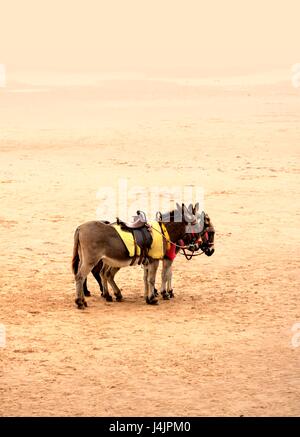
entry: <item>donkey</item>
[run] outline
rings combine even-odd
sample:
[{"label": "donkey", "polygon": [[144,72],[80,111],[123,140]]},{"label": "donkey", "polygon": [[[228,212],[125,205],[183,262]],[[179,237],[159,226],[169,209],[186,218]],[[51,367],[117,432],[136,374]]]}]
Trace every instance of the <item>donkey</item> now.
[{"label": "donkey", "polygon": [[[113,300],[111,296],[108,291],[107,282],[109,282],[114,290],[116,296],[118,301],[120,300],[120,295],[118,291],[116,291],[116,285],[114,281],[114,276],[119,270],[119,268],[112,268],[103,264],[101,260],[102,266],[100,273],[100,279],[102,287],[101,295],[108,301],[112,301]],[[180,247],[179,244],[180,243],[184,245],[184,247],[192,245],[195,249],[193,250],[199,250],[200,246],[199,245],[200,241],[202,241],[199,233],[192,235],[186,234],[182,239],[175,243],[178,248]],[[148,287],[148,264],[143,265],[144,269],[144,281],[145,291]],[[171,264],[174,261],[167,257],[165,254],[162,260],[163,264],[162,277],[164,274],[164,269],[169,266],[164,262],[168,260]],[[161,292],[162,296],[165,300],[169,299],[168,292]],[[158,296],[158,292],[156,288],[154,288],[154,294],[156,298]]]},{"label": "donkey", "polygon": [[[201,249],[203,253],[208,256],[212,256],[215,250],[214,247],[214,242],[215,230],[208,214],[203,212],[203,218],[204,220],[203,229],[201,233],[201,240],[194,238],[198,237],[190,235],[190,240],[188,244],[190,248],[193,248],[193,252]],[[172,265],[174,260],[180,249],[181,244],[179,244],[174,247],[173,256],[170,257],[166,256],[164,257],[161,275],[161,287],[160,291],[163,298],[167,300],[167,299],[174,298],[174,292],[172,286]],[[184,251],[185,259],[191,260],[191,255],[189,258]],[[183,243],[187,245],[187,243],[183,238]],[[192,256],[197,256],[201,254],[193,255]],[[194,210],[194,213],[198,212]]]},{"label": "donkey", "polygon": [[[74,242],[72,264],[73,271],[76,283],[76,297],[75,302],[79,309],[84,309],[87,305],[84,295],[84,290],[83,286],[87,276],[101,260],[111,273],[106,277],[113,289],[117,300],[122,300],[122,296],[121,292],[114,281],[114,277],[117,271],[122,267],[138,264],[138,260],[132,261],[128,254],[127,250],[116,230],[108,224],[98,221],[90,221],[79,226],[76,230],[74,236]],[[200,226],[200,220],[183,203],[181,207],[176,203],[176,209],[167,214],[171,218],[165,225],[169,235],[171,243],[179,240],[185,236],[186,232],[186,227],[188,226],[198,233]],[[158,266],[159,260],[155,259],[149,259],[149,264],[147,268],[147,281],[145,281],[145,291],[144,295],[145,299],[148,304],[157,304],[158,300],[155,294],[155,279]],[[164,240],[164,255],[167,251],[167,244]]]},{"label": "donkey", "polygon": [[[179,245],[183,245],[189,249],[190,251],[192,247],[194,252],[200,249],[199,241],[198,234],[190,235],[192,234],[187,234],[183,238],[174,245],[174,250],[172,250],[173,256],[167,253],[162,261],[162,279],[166,278],[166,283],[168,278],[168,282],[166,288],[165,286],[161,292],[164,299],[168,299],[168,293],[170,297],[174,297],[173,292],[171,289],[171,285],[168,286],[169,281],[171,282],[171,277],[169,273],[172,264],[175,257],[179,251],[181,246]],[[107,281],[109,282],[118,271],[114,271],[114,275],[111,267],[104,265],[101,259],[98,264],[93,268],[91,272],[98,283],[100,290],[101,296],[105,298],[108,302],[113,300],[111,296],[108,291],[107,285]],[[83,285],[83,290],[85,296],[89,297],[91,294],[87,286],[87,278],[86,278]],[[157,290],[155,289],[156,296],[158,296]],[[165,290],[170,290],[169,293]]]},{"label": "donkey", "polygon": [[[174,294],[172,286],[172,265],[175,258],[179,251],[184,247],[193,252],[201,250],[208,256],[211,256],[214,252],[214,237],[215,231],[208,214],[201,212],[201,222],[202,223],[201,238],[199,233],[188,233],[172,247],[172,250],[167,253],[162,261],[162,268],[161,277],[162,279],[160,292],[164,300],[167,300],[174,297]],[[92,273],[99,285],[102,297],[106,298],[107,302],[113,300],[108,290],[107,283],[114,279],[114,276],[119,269],[112,270],[109,266],[104,265],[102,260],[92,269]],[[87,279],[83,283],[84,296],[90,296],[90,293],[87,287]],[[144,282],[146,288],[148,272],[146,266],[144,269]],[[164,217],[158,212],[157,217],[159,221],[163,222],[169,217]],[[197,204],[192,209],[192,214],[199,214],[198,211],[199,205]],[[200,255],[186,255],[185,251],[183,248],[186,259],[190,260],[194,256]],[[158,292],[155,288],[155,295],[158,296]],[[119,294],[117,300],[122,300]],[[106,221],[105,223],[110,223]]]}]

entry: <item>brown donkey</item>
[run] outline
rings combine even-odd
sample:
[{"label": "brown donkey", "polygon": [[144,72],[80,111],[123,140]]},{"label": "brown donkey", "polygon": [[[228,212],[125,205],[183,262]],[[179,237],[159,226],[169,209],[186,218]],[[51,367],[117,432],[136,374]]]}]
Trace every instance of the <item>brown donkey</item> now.
[{"label": "brown donkey", "polygon": [[[160,291],[163,299],[167,300],[174,297],[174,292],[172,286],[172,265],[175,258],[183,244],[187,248],[194,253],[200,250],[208,256],[211,256],[214,252],[214,240],[215,230],[208,214],[202,211],[201,216],[202,228],[201,233],[186,234],[180,241],[176,242],[176,246],[173,246],[167,253],[162,261],[161,284]],[[102,297],[104,297],[108,302],[113,300],[108,290],[107,282],[111,283],[119,269],[108,267],[110,266],[103,265],[102,259],[92,270],[91,272],[99,285]],[[87,279],[83,283],[84,296],[91,296],[87,286]],[[145,266],[144,273],[144,282],[146,288],[147,286],[147,274],[148,276],[147,266]],[[114,283],[115,294],[119,302],[122,298],[120,292],[116,292],[117,288],[116,284]],[[195,214],[199,215],[198,208],[198,204],[196,204],[192,211]],[[159,220],[163,223],[163,216],[159,216]],[[185,257],[189,260],[193,258],[188,256]],[[155,289],[156,296],[158,296],[157,290]],[[196,256],[202,254],[197,252]],[[105,223],[109,223],[107,220]]]},{"label": "brown donkey", "polygon": [[[76,297],[75,302],[79,309],[84,309],[87,305],[84,295],[84,283],[88,274],[96,267],[101,260],[108,268],[111,273],[107,279],[114,290],[117,300],[121,300],[122,296],[113,279],[115,274],[120,268],[131,265],[137,265],[138,259],[133,263],[122,240],[114,227],[99,221],[91,221],[83,224],[78,227],[75,232],[72,265],[76,283]],[[199,232],[200,220],[193,212],[194,209],[191,204],[187,209],[183,203],[181,207],[177,204],[177,209],[168,213],[169,219],[165,224],[171,242],[175,242],[184,237],[187,232],[187,226],[190,232]],[[145,299],[148,304],[157,304],[158,300],[155,294],[155,279],[158,266],[159,260],[150,258],[147,268],[147,285],[145,282]],[[167,250],[167,245],[164,239],[164,254]]]},{"label": "brown donkey", "polygon": [[[198,212],[199,204],[197,203],[194,208],[190,205],[189,209],[192,214],[196,215],[197,221],[200,225],[198,231],[200,232],[189,232],[181,239],[168,251],[167,252],[162,260],[161,285],[160,291],[164,301],[174,297],[174,293],[172,287],[172,265],[176,255],[183,246],[185,255],[185,248],[191,251],[193,255],[187,254],[186,259],[190,260],[194,256],[200,255],[199,250],[200,250],[208,256],[211,256],[214,252],[214,238],[215,230],[208,215],[203,210],[201,214]],[[108,291],[107,282],[111,284],[117,299],[120,300],[121,293],[114,281],[114,277],[119,269],[114,268],[104,265],[100,260],[101,266],[96,266],[97,269],[100,269],[100,275],[98,280],[97,277],[97,272],[92,271],[100,286],[101,294],[108,301],[112,301],[112,298]],[[144,281],[145,291],[148,287],[148,265],[144,265]],[[165,224],[169,218],[167,215],[162,215],[160,214],[158,218],[160,222]],[[86,293],[87,287],[85,281],[85,295],[90,295]],[[155,296],[159,296],[157,291],[155,288]],[[195,255],[193,252],[199,252]]]}]

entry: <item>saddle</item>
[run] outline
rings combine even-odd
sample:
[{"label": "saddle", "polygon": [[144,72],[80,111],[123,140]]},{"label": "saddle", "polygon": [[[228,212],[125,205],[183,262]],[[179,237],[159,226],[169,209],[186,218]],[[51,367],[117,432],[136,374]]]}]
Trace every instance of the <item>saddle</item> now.
[{"label": "saddle", "polygon": [[[137,215],[133,217],[133,221],[128,223],[121,220],[117,217],[117,224],[120,225],[122,230],[132,233],[134,239],[135,245],[135,253],[137,253],[137,245],[140,249],[140,255],[139,259],[138,264],[145,264],[148,256],[148,253],[153,241],[153,238],[151,233],[149,224],[147,222],[146,215],[141,211],[137,211]],[[131,265],[133,264],[137,256],[136,254],[133,258]]]}]

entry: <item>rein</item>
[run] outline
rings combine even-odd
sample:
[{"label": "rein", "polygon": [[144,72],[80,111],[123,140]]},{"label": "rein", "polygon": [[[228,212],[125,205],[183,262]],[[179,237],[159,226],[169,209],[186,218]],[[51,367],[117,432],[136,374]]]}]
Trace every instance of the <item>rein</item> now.
[{"label": "rein", "polygon": [[189,254],[186,254],[185,250],[183,248],[183,253],[181,252],[179,252],[179,254],[184,255],[187,260],[191,260],[192,258],[193,257],[202,255],[202,254],[206,252],[202,251],[199,253],[194,254],[195,250],[191,251],[193,252]]}]

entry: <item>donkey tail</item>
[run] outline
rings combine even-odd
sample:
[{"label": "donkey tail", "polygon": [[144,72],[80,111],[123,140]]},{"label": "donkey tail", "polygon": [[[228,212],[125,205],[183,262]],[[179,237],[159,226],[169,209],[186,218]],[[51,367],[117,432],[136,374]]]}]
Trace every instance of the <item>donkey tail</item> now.
[{"label": "donkey tail", "polygon": [[77,274],[79,262],[80,261],[78,249],[79,249],[79,228],[77,228],[74,235],[74,244],[73,249],[72,266],[72,270],[74,274]]}]

